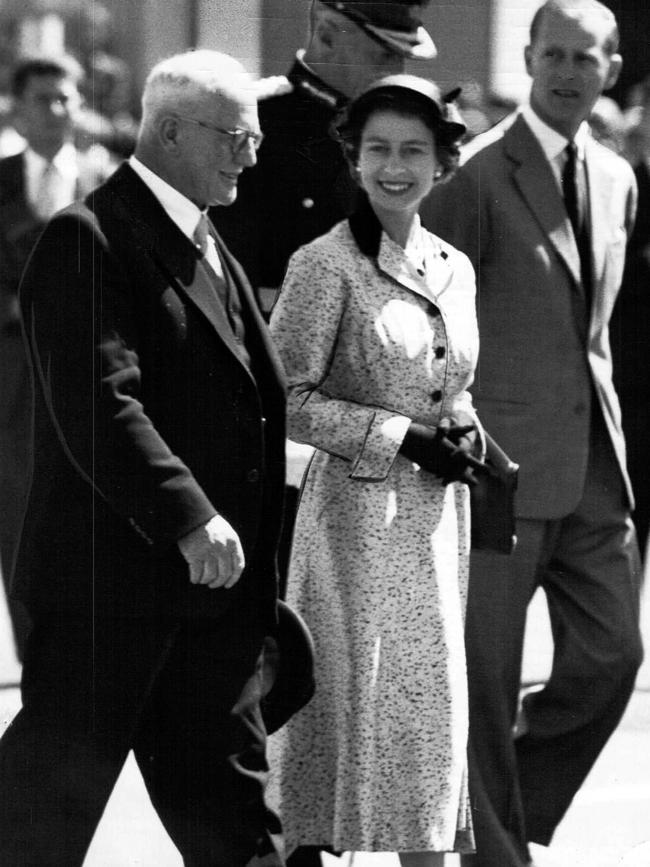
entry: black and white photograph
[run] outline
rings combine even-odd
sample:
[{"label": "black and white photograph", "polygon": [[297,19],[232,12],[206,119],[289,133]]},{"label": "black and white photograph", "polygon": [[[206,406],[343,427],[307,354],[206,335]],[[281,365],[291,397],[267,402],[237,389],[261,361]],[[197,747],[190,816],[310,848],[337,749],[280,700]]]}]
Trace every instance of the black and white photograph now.
[{"label": "black and white photograph", "polygon": [[650,474],[650,7],[628,0],[0,0],[0,867],[650,867],[650,597],[647,589]]}]

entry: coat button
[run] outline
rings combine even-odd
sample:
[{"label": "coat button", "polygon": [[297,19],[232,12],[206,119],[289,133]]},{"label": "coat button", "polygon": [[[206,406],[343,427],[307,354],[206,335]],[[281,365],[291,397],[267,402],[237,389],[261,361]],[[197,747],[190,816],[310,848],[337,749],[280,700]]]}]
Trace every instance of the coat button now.
[{"label": "coat button", "polygon": [[303,199],[301,204],[303,208],[309,209],[313,208],[315,203],[313,199],[308,197]]},{"label": "coat button", "polygon": [[446,351],[445,347],[443,346],[439,346],[435,348],[435,356],[437,359],[441,359],[445,357]]},{"label": "coat button", "polygon": [[246,478],[249,483],[255,483],[259,481],[260,475],[258,469],[252,469],[248,471]]},{"label": "coat button", "polygon": [[434,403],[438,403],[441,401],[442,397],[442,391],[440,390],[436,390],[431,393],[431,398]]}]

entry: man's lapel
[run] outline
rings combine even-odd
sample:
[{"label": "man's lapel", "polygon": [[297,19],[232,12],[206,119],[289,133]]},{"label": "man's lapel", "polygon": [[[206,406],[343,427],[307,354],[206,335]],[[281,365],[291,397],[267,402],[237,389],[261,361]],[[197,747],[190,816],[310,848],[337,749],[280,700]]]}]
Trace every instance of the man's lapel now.
[{"label": "man's lapel", "polygon": [[[265,323],[247,277],[244,272],[242,267],[230,252],[217,232],[211,224],[217,249],[224,268],[224,278],[233,284],[237,292],[245,314],[247,333],[248,337],[261,345],[263,351],[268,358],[269,370],[273,370],[274,378],[278,383],[282,392],[284,392],[285,383],[284,370],[277,350],[270,336],[269,330]],[[254,334],[250,334],[251,325],[254,330]]]},{"label": "man's lapel", "polygon": [[539,144],[524,119],[520,116],[504,135],[504,147],[509,157],[515,164],[513,176],[522,196],[547,237],[565,263],[576,285],[582,294],[580,261],[579,254],[564,203],[553,172]]},{"label": "man's lapel", "polygon": [[5,235],[10,243],[17,243],[28,232],[33,231],[38,227],[42,226],[42,222],[36,215],[28,204],[25,183],[24,155],[21,153],[7,158],[3,161],[0,179],[0,222],[3,227]]},{"label": "man's lapel", "polygon": [[597,291],[601,284],[604,271],[607,247],[611,230],[611,204],[613,200],[613,190],[616,183],[616,177],[607,170],[599,156],[597,144],[589,139],[586,148],[585,155],[590,218],[589,229],[591,242],[593,274],[592,276],[594,300],[600,295]]},{"label": "man's lapel", "polygon": [[126,205],[125,217],[132,225],[143,254],[151,257],[169,281],[174,283],[179,290],[191,300],[212,325],[218,336],[238,360],[241,361],[226,312],[216,293],[210,274],[193,244],[178,228],[164,210],[154,195],[126,162],[117,170],[108,183]]}]

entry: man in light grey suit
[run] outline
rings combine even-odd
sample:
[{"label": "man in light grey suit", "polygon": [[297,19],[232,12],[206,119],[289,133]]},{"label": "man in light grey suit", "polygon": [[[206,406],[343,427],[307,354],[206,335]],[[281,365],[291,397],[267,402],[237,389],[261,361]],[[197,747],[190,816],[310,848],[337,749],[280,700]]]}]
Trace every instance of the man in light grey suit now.
[{"label": "man in light grey suit", "polygon": [[[532,82],[529,105],[471,144],[471,154],[452,182],[438,187],[423,209],[425,225],[469,254],[477,270],[481,355],[474,394],[482,421],[501,446],[521,465],[517,509],[518,546],[512,557],[478,550],[473,555],[467,618],[473,800],[478,852],[472,863],[481,867],[519,867],[530,862],[529,842],[546,845],[626,706],[642,654],[638,626],[639,555],[629,512],[632,505],[618,400],[612,384],[608,325],[621,280],[626,242],[635,215],[636,187],[630,166],[589,137],[585,121],[600,93],[615,83],[621,67],[616,22],[610,10],[594,0],[549,0],[536,12],[524,61]],[[538,585],[547,593],[555,647],[552,676],[543,690],[529,694],[518,712],[521,658],[527,606]]]}]

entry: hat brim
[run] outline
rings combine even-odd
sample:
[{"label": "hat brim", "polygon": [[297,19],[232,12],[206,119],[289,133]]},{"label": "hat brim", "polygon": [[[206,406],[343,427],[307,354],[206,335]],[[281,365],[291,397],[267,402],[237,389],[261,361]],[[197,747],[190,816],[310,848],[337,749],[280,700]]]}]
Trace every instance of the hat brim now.
[{"label": "hat brim", "polygon": [[377,40],[381,42],[397,53],[410,59],[419,60],[431,60],[437,56],[437,49],[430,35],[423,26],[418,26],[415,32],[406,32],[377,26],[370,23],[363,23],[363,28]]},{"label": "hat brim", "polygon": [[314,646],[308,627],[299,615],[284,602],[278,600],[278,626],[271,639],[265,661],[265,693],[261,705],[267,733],[276,731],[310,700],[315,690],[314,673]]}]

